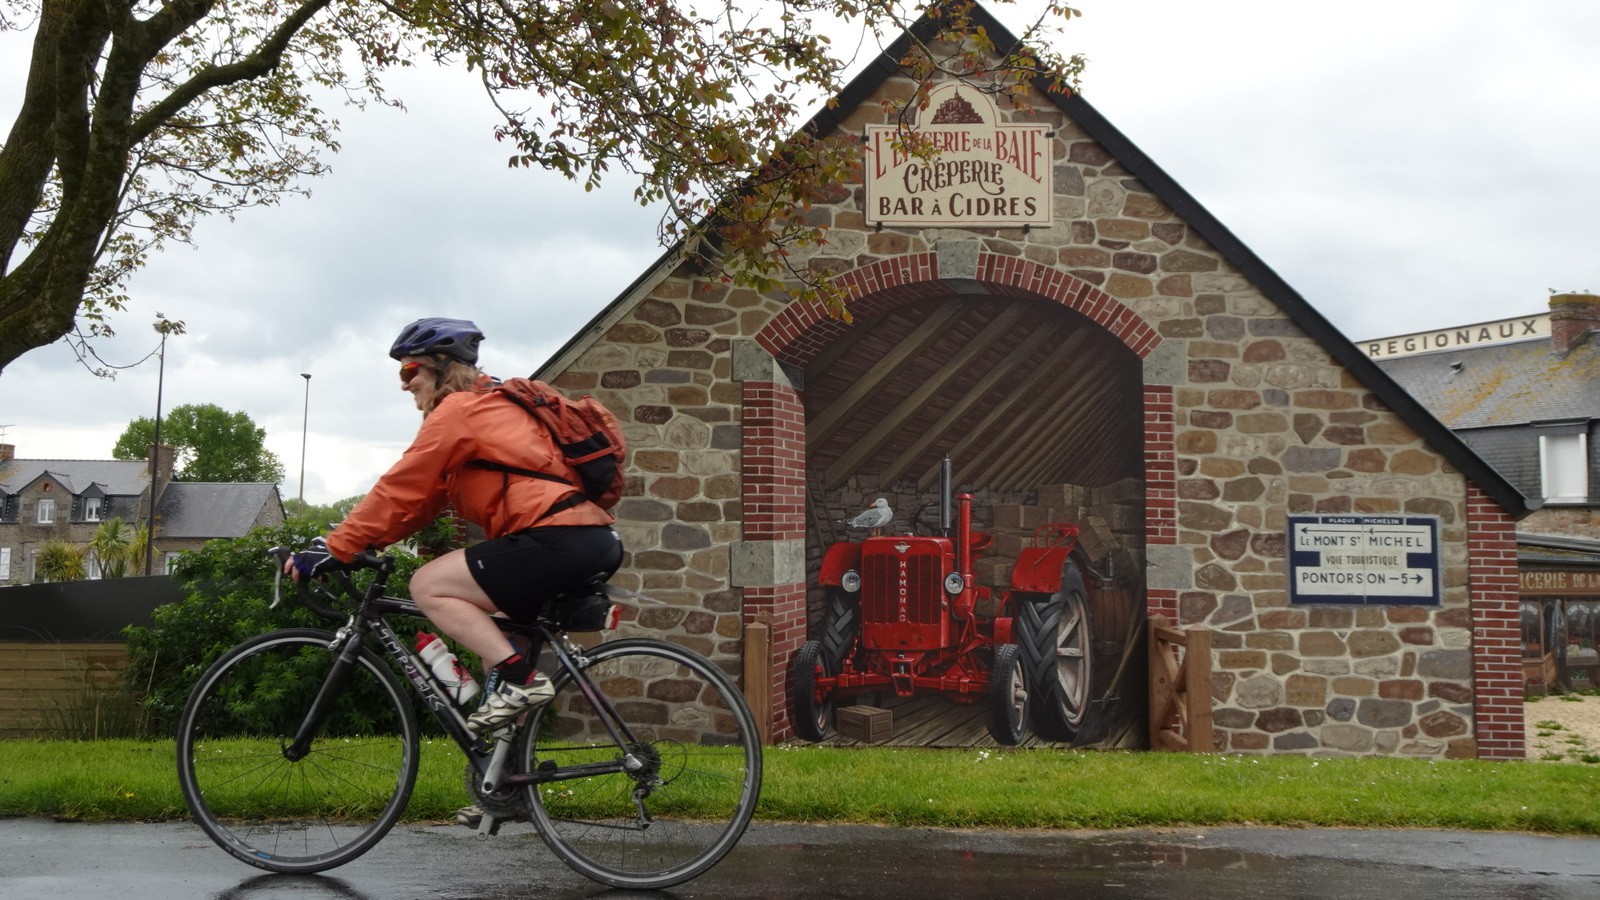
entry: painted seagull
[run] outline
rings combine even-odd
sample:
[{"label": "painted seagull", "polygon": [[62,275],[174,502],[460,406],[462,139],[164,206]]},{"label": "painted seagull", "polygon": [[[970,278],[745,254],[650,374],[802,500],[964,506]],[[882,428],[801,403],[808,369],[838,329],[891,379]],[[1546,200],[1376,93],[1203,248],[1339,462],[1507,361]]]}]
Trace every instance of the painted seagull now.
[{"label": "painted seagull", "polygon": [[870,508],[848,521],[848,526],[852,528],[873,529],[883,528],[891,522],[893,513],[885,498],[877,498]]}]

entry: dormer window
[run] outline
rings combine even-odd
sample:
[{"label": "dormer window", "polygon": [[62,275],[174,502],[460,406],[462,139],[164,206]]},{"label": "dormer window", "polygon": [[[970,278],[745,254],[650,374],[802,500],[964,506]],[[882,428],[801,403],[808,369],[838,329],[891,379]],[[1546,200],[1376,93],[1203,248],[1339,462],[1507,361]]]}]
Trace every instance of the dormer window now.
[{"label": "dormer window", "polygon": [[104,498],[96,497],[89,497],[84,499],[84,520],[92,522],[97,522],[102,519],[103,513]]},{"label": "dormer window", "polygon": [[1588,460],[1586,434],[1579,429],[1567,433],[1541,434],[1539,440],[1542,495],[1548,504],[1582,504],[1588,501]]},{"label": "dormer window", "polygon": [[50,498],[43,498],[38,501],[37,508],[37,524],[53,524],[54,520],[55,500]]}]

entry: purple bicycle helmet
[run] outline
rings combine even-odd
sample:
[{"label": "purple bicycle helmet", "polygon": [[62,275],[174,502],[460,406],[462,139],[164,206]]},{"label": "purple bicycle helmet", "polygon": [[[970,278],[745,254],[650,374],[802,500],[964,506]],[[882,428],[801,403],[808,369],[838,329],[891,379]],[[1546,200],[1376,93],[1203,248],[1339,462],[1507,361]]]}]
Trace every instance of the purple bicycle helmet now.
[{"label": "purple bicycle helmet", "polygon": [[407,356],[422,356],[442,354],[470,365],[475,365],[478,358],[478,346],[485,336],[472,321],[456,319],[431,317],[417,320],[404,328],[391,347],[390,356],[397,360]]}]

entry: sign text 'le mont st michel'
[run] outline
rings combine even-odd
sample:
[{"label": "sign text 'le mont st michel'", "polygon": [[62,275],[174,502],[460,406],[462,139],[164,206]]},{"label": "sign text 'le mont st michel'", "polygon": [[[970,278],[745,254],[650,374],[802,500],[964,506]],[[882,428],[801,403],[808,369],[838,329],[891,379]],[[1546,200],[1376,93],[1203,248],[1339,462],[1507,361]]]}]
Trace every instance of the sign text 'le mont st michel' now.
[{"label": "sign text 'le mont st michel'", "polygon": [[866,125],[865,220],[868,225],[915,226],[1049,226],[1052,222],[1052,174],[1049,126],[1042,124],[1003,124],[992,100],[979,91],[959,85],[947,85],[933,90],[922,120],[912,130],[915,141],[938,150],[926,158],[895,148],[899,125]]}]

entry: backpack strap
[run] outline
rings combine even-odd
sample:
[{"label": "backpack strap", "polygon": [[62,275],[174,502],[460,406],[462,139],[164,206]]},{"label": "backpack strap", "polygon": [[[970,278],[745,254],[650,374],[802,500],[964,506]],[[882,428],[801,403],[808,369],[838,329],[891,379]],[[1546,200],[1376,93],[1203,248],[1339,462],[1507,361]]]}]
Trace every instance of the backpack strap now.
[{"label": "backpack strap", "polygon": [[[482,469],[501,472],[503,477],[503,491],[507,489],[510,474],[539,479],[576,487],[571,481],[554,474],[512,466],[492,461],[479,459],[468,462],[466,466]],[[580,492],[563,498],[550,506],[540,518],[540,520],[556,513],[579,505],[588,501]]]},{"label": "backpack strap", "polygon": [[551,473],[521,468],[487,460],[477,459],[466,463],[471,467],[496,471],[509,475],[516,475],[535,478],[575,486],[569,480]]}]

